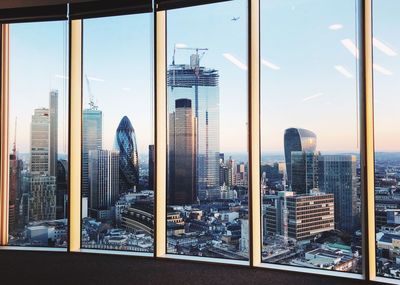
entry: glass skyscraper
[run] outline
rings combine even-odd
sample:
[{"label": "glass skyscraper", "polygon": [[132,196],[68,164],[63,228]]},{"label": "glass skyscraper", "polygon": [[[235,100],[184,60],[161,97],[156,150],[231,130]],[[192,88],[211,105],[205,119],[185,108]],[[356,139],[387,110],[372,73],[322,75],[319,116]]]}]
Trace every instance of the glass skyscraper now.
[{"label": "glass skyscraper", "polygon": [[82,149],[82,177],[81,181],[82,185],[82,197],[89,197],[89,177],[88,173],[89,153],[90,150],[102,150],[102,111],[95,109],[83,109],[83,114]]},{"label": "glass skyscraper", "polygon": [[196,178],[197,198],[201,200],[213,200],[220,197],[219,182],[219,90],[218,83],[219,75],[217,70],[200,66],[199,54],[192,54],[190,58],[190,64],[173,64],[169,66],[167,75],[168,95],[169,100],[168,107],[168,114],[174,111],[175,100],[185,98],[191,100],[195,118],[197,123],[196,128]]},{"label": "glass skyscraper", "polygon": [[196,160],[195,143],[196,139],[195,128],[196,122],[193,113],[191,100],[187,99],[179,99],[175,101],[175,111],[169,114],[169,151],[168,155],[169,161],[168,204],[178,205],[193,204],[196,199],[195,183],[196,165]]},{"label": "glass skyscraper", "polygon": [[119,189],[120,193],[126,193],[134,189],[138,185],[139,179],[139,168],[138,153],[137,148],[136,137],[134,129],[128,117],[124,116],[121,121],[116,131],[114,147],[116,151],[119,151]]},{"label": "glass skyscraper", "polygon": [[319,168],[320,175],[319,184],[321,191],[334,194],[335,202],[335,229],[351,233],[355,230],[357,213],[357,197],[356,164],[357,160],[355,155],[324,155],[320,157]]},{"label": "glass skyscraper", "polygon": [[285,130],[284,137],[284,149],[285,155],[286,169],[288,185],[291,187],[292,185],[292,160],[291,158],[292,152],[297,151],[315,152],[317,139],[315,134],[309,130],[298,128],[290,128]]}]

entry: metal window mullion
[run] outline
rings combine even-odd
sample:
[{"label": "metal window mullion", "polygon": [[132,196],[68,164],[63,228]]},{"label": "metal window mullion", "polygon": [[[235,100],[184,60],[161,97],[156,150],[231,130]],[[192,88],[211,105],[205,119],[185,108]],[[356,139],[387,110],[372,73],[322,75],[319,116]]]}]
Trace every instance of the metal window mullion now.
[{"label": "metal window mullion", "polygon": [[167,169],[166,165],[167,161],[167,143],[166,104],[166,18],[166,11],[160,11],[155,13],[155,26],[154,24],[155,32],[155,81],[155,118],[155,181],[155,202],[154,235],[154,257],[163,257],[166,253],[166,177]]},{"label": "metal window mullion", "polygon": [[69,55],[69,231],[68,250],[72,252],[80,251],[81,243],[81,135],[82,125],[81,121],[82,115],[82,32],[82,20],[70,20]]},{"label": "metal window mullion", "polygon": [[8,122],[9,110],[9,24],[1,24],[1,80],[0,105],[0,178],[0,245],[7,245],[8,241],[8,213],[9,203],[8,205],[9,195],[8,191],[9,185],[9,144],[8,140],[9,130]]},{"label": "metal window mullion", "polygon": [[249,0],[248,11],[249,15],[248,17],[249,33],[248,37],[249,41],[248,53],[249,67],[248,79],[249,89],[248,115],[249,159],[249,221],[250,263],[251,266],[256,266],[261,264],[262,237],[261,236],[261,205],[260,182],[260,0]]},{"label": "metal window mullion", "polygon": [[363,274],[366,280],[374,280],[376,276],[375,232],[374,169],[374,124],[373,119],[374,115],[373,104],[373,64],[372,41],[372,0],[359,0],[359,6],[358,29],[360,58],[358,79],[360,99],[360,159],[361,179],[362,201],[362,216],[363,248],[362,252],[363,260]]}]

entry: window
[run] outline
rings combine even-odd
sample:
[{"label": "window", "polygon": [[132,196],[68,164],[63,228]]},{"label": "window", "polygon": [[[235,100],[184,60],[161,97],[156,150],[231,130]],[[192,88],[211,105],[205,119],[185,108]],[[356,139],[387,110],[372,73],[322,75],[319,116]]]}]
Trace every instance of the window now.
[{"label": "window", "polygon": [[17,24],[10,24],[10,63],[9,146],[9,246],[66,247],[67,243],[68,224],[67,219],[68,187],[68,94],[67,68],[68,64],[67,51],[68,42],[67,21],[62,21],[37,23]]},{"label": "window", "polygon": [[154,158],[152,104],[153,93],[152,88],[152,53],[151,14],[137,14],[133,15],[84,20],[83,31],[83,81],[82,140],[82,248],[93,249],[122,250],[140,252],[153,252],[154,200]]},{"label": "window", "polygon": [[359,273],[361,272],[361,205],[360,183],[357,76],[356,17],[355,1],[332,1],[261,1],[261,176],[263,241],[262,252],[262,262],[269,263]]},{"label": "window", "polygon": [[168,114],[167,151],[167,253],[185,255],[242,260],[248,260],[249,248],[248,195],[247,109],[248,87],[247,58],[247,1],[237,0],[228,2],[172,10],[167,12],[167,110]]},{"label": "window", "polygon": [[375,210],[377,273],[381,277],[400,278],[399,260],[400,225],[400,202],[399,181],[400,167],[399,144],[400,133],[395,123],[400,119],[396,106],[400,103],[397,93],[400,87],[398,82],[400,70],[398,60],[398,49],[400,43],[395,30],[400,24],[396,13],[400,8],[400,3],[393,1],[373,1],[374,15],[373,37],[374,73],[374,100],[375,142]]}]

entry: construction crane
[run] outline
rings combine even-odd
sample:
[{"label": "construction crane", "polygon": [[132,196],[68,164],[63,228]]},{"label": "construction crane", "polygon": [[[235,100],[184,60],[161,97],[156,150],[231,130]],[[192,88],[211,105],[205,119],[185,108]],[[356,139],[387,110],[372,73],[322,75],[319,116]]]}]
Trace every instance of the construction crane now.
[{"label": "construction crane", "polygon": [[90,82],[88,77],[86,73],[85,76],[85,77],[87,85],[89,96],[89,103],[88,103],[91,110],[97,110],[98,108],[98,106],[96,105],[94,101],[94,97],[92,91],[90,87]]},{"label": "construction crane", "polygon": [[[199,66],[200,60],[204,55],[208,48],[199,48],[183,47],[177,46],[175,43],[174,48],[174,49],[172,61],[172,65],[175,65],[175,59],[176,51],[177,49],[186,50],[195,50],[196,52],[195,57],[196,59],[195,66]],[[203,52],[200,57],[199,52],[199,51],[203,51]],[[192,56],[191,58],[191,66],[192,64]]]}]

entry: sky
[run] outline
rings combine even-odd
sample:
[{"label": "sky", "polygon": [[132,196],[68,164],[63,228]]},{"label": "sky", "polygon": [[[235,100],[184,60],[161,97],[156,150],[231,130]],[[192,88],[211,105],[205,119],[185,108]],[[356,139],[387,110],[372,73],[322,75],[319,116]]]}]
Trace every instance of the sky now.
[{"label": "sky", "polygon": [[[346,0],[330,1],[306,0],[263,0],[261,4],[261,121],[262,152],[283,152],[283,133],[287,127],[299,127],[308,129],[316,133],[318,138],[318,151],[358,151],[357,134],[357,92],[356,79],[357,73],[355,52],[356,36],[355,1]],[[104,148],[112,148],[116,129],[122,117],[127,114],[135,130],[140,153],[147,153],[148,145],[152,143],[153,63],[152,14],[144,14],[84,20],[84,75],[88,76],[93,97],[103,114]],[[167,17],[167,61],[171,63],[174,46],[205,47],[209,49],[202,58],[201,65],[220,70],[220,152],[245,152],[247,148],[247,1],[235,0],[216,4],[173,10],[169,11]],[[59,109],[59,151],[64,154],[66,150],[67,121],[66,86],[67,43],[66,22],[11,24],[10,79],[10,140],[14,138],[14,120],[18,117],[17,143],[20,152],[27,152],[29,148],[30,121],[34,108],[48,107],[48,92],[53,88],[60,90]],[[399,99],[398,90],[400,68],[398,50],[400,46],[397,11],[400,7],[399,1],[393,0],[374,1],[374,49],[375,119],[376,149],[380,151],[398,151],[400,131],[397,127]],[[189,63],[190,52],[186,50],[177,50],[176,63]],[[84,79],[84,106],[88,101],[88,87]],[[232,21],[232,17],[239,17],[238,21]]]}]

